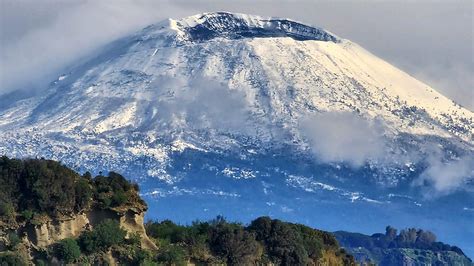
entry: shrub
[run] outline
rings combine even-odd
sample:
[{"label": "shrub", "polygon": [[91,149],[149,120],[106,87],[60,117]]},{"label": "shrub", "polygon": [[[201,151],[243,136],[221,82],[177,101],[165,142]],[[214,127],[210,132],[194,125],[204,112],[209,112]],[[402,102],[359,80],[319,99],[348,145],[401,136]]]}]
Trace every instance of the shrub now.
[{"label": "shrub", "polygon": [[236,227],[230,224],[221,224],[211,229],[209,243],[212,251],[219,256],[227,260],[227,263],[231,265],[251,265],[256,263],[260,259],[262,251],[259,244],[255,239],[255,234],[246,231],[241,227]]},{"label": "shrub", "polygon": [[14,214],[14,207],[12,203],[8,202],[6,202],[0,201],[0,217],[4,218],[9,219],[13,218]]},{"label": "shrub", "polygon": [[140,233],[137,232],[135,233],[130,234],[129,238],[126,240],[127,244],[129,244],[136,247],[140,247],[141,245],[141,237]]},{"label": "shrub", "polygon": [[36,260],[35,265],[38,266],[47,266],[48,264],[44,261],[40,259],[38,260]]},{"label": "shrub", "polygon": [[96,235],[99,246],[104,247],[108,247],[119,244],[123,243],[124,239],[126,235],[126,231],[120,228],[119,222],[112,220],[108,219],[99,224],[94,230],[95,235]]},{"label": "shrub", "polygon": [[150,253],[148,251],[141,249],[136,249],[133,255],[133,264],[137,265],[141,265],[145,264],[148,265],[152,265],[151,262],[152,262]]},{"label": "shrub", "polygon": [[56,248],[56,253],[59,259],[62,260],[67,263],[71,263],[78,259],[80,257],[81,253],[81,252],[80,248],[75,239],[66,238],[68,239],[64,239],[59,242]]},{"label": "shrub", "polygon": [[34,212],[32,210],[28,209],[26,210],[25,210],[21,212],[21,216],[27,220],[28,221],[29,221],[33,218]]},{"label": "shrub", "polygon": [[23,258],[19,255],[14,253],[8,252],[6,253],[0,253],[0,265],[3,266],[8,266],[12,265],[19,266],[28,265],[25,259]]},{"label": "shrub", "polygon": [[157,261],[160,262],[168,264],[181,265],[186,265],[187,261],[186,257],[186,253],[184,249],[182,247],[174,245],[167,245],[169,246],[162,247],[159,252],[157,256]]},{"label": "shrub", "polygon": [[114,207],[119,206],[127,202],[128,198],[127,194],[123,191],[119,191],[121,190],[114,192],[114,193],[111,200],[111,205]]},{"label": "shrub", "polygon": [[177,225],[169,220],[165,220],[159,223],[148,223],[146,227],[147,234],[152,237],[166,240],[171,243],[175,243],[184,242],[186,239],[186,227]]},{"label": "shrub", "polygon": [[101,207],[105,209],[112,207],[120,206],[126,203],[130,200],[131,193],[128,193],[137,187],[134,186],[121,175],[110,171],[109,176],[105,176],[99,175],[94,178],[95,192],[95,198],[97,198],[101,204]]},{"label": "shrub", "polygon": [[17,245],[21,243],[21,240],[18,235],[14,232],[10,232],[8,235],[9,246],[8,244],[9,249],[14,249]]},{"label": "shrub", "polygon": [[118,222],[114,220],[106,219],[98,225],[91,231],[83,233],[80,237],[80,244],[83,250],[88,252],[92,252],[96,250],[104,250],[114,245],[118,245],[124,243],[126,234],[126,231],[120,228],[120,226]]}]

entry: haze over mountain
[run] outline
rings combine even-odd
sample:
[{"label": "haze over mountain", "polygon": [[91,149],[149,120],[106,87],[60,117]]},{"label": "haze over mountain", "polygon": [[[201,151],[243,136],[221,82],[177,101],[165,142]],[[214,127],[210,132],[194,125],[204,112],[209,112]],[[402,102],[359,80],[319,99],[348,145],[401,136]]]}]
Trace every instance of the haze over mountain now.
[{"label": "haze over mountain", "polygon": [[[356,44],[327,31],[287,19],[218,12],[201,14],[177,20],[170,19],[151,25],[136,33],[113,42],[91,57],[70,67],[50,85],[44,94],[20,100],[13,94],[0,100],[0,154],[16,157],[43,157],[58,160],[79,170],[92,168],[95,172],[113,170],[140,181],[143,195],[150,205],[149,217],[166,217],[181,220],[212,217],[219,214],[243,220],[263,214],[271,214],[333,230],[340,229],[361,231],[388,224],[424,227],[436,232],[439,236],[464,248],[474,236],[474,230],[470,224],[473,218],[474,113],[460,106],[431,88],[373,55]],[[318,212],[325,212],[329,218],[318,219]]]}]

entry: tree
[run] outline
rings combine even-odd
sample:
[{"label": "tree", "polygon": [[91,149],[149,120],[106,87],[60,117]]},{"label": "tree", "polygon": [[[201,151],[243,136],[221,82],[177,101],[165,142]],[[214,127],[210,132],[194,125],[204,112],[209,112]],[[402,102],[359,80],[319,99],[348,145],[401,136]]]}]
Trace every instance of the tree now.
[{"label": "tree", "polygon": [[79,246],[76,241],[76,240],[70,238],[66,238],[66,239],[61,240],[58,244],[56,248],[56,253],[59,259],[60,259],[67,263],[72,263],[80,257],[81,253],[80,247]]},{"label": "tree", "polygon": [[334,236],[332,241],[328,239],[325,241],[323,239],[323,234],[318,231],[303,225],[294,225],[299,232],[302,237],[303,241],[303,246],[307,253],[309,257],[315,261],[322,256],[323,242],[331,242],[331,243],[327,245],[337,245]]},{"label": "tree", "polygon": [[389,238],[390,241],[395,239],[397,235],[397,229],[389,225],[389,226],[386,227],[386,231],[385,235]]},{"label": "tree", "polygon": [[436,242],[436,236],[433,232],[420,230],[417,232],[418,236],[417,241],[428,244],[430,244],[434,242]]},{"label": "tree", "polygon": [[294,225],[277,220],[272,220],[267,217],[261,217],[251,223],[248,230],[254,231],[256,235],[256,239],[264,244],[267,250],[267,252],[272,262],[281,265],[305,265],[309,259],[307,250],[305,249],[305,245],[300,233],[296,230]]},{"label": "tree", "polygon": [[417,239],[418,235],[417,230],[414,228],[409,228],[408,231],[408,242],[411,243],[415,243]]},{"label": "tree", "polygon": [[92,191],[91,186],[87,178],[82,178],[77,181],[75,185],[75,209],[76,211],[80,211],[88,207],[92,199],[93,194]]},{"label": "tree", "polygon": [[157,222],[153,223],[148,223],[146,227],[147,233],[150,236],[155,238],[164,239],[172,243],[176,243],[185,242],[186,238],[186,227],[178,225],[169,220],[165,220],[158,223]]},{"label": "tree", "polygon": [[227,222],[218,221],[220,222],[211,227],[209,234],[209,243],[211,251],[221,257],[224,258],[229,265],[251,265],[256,263],[260,258],[262,254],[262,250],[253,233],[245,231],[243,227],[239,225],[226,223]]},{"label": "tree", "polygon": [[13,219],[15,211],[15,209],[12,203],[10,202],[8,202],[0,201],[0,218],[2,218],[8,220]]}]

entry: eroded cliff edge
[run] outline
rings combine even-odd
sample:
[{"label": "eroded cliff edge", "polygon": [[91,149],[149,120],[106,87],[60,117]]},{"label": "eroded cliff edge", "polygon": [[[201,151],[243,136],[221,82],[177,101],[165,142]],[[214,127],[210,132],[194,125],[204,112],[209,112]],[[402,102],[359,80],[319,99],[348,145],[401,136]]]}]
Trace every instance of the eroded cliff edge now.
[{"label": "eroded cliff edge", "polygon": [[[96,227],[105,221],[113,221],[124,233],[124,242],[133,239],[138,239],[140,249],[149,250],[157,250],[157,246],[147,237],[144,225],[144,216],[148,206],[139,196],[138,186],[127,181],[123,176],[112,172],[107,176],[100,174],[93,178],[90,173],[80,175],[55,161],[39,159],[31,160],[18,160],[0,157],[0,166],[1,179],[0,186],[0,253],[7,255],[13,251],[32,262],[39,257],[45,257],[54,258],[54,254],[50,256],[44,256],[59,242],[66,239],[77,239],[89,232],[93,232]],[[95,246],[100,247],[100,243]]]}]

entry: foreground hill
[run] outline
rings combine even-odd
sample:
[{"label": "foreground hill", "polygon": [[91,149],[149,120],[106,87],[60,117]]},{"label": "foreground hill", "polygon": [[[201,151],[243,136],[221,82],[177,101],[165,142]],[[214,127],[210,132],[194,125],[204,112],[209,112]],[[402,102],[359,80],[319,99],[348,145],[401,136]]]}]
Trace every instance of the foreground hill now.
[{"label": "foreground hill", "polygon": [[112,172],[107,176],[100,175],[92,178],[88,172],[82,176],[57,162],[46,160],[18,160],[0,157],[0,265],[24,265],[32,262],[38,264],[77,263],[139,265],[200,263],[205,264],[243,265],[258,264],[296,265],[354,265],[353,258],[340,248],[336,240],[332,234],[302,225],[283,222],[265,217],[258,218],[247,226],[237,223],[230,223],[220,217],[208,222],[196,222],[189,226],[176,225],[170,221],[156,222],[148,222],[144,228],[143,220],[146,204],[139,198],[137,186],[128,182],[120,175]]},{"label": "foreground hill", "polygon": [[465,256],[461,249],[438,242],[432,233],[419,230],[402,231],[397,237],[396,230],[388,226],[386,234],[365,235],[340,231],[333,234],[298,224],[285,222],[267,217],[260,217],[245,225],[238,223],[228,222],[221,216],[207,222],[194,222],[189,226],[178,225],[169,220],[143,223],[144,214],[147,209],[145,202],[139,197],[137,185],[131,183],[117,173],[111,172],[108,176],[100,175],[93,178],[87,171],[83,176],[55,161],[40,159],[18,160],[0,156],[0,265],[9,265],[74,263],[138,265],[173,264],[177,265],[192,263],[204,265],[214,264],[234,265],[355,265],[354,257],[340,247],[339,242],[360,262],[380,263],[380,265],[423,265],[427,264],[458,265],[471,265],[471,261]]}]

